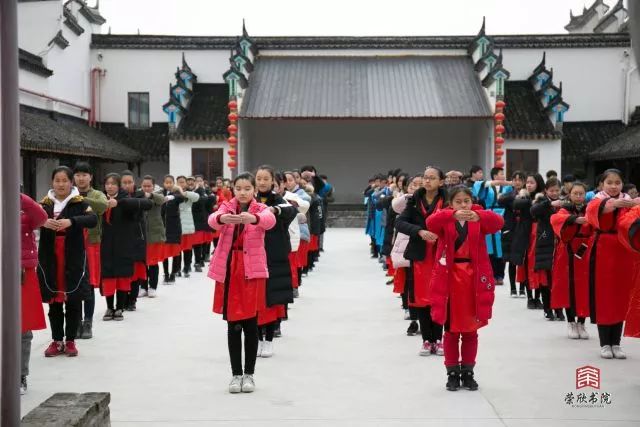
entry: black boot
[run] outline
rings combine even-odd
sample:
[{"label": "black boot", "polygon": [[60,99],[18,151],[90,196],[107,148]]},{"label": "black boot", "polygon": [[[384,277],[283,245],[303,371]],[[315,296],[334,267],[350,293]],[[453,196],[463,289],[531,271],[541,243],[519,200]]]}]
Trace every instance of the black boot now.
[{"label": "black boot", "polygon": [[461,381],[462,387],[468,390],[474,391],[478,389],[478,383],[474,379],[474,375],[473,366],[461,366]]},{"label": "black boot", "polygon": [[527,304],[527,309],[536,309],[535,299],[528,299]]},{"label": "black boot", "polygon": [[557,320],[560,321],[565,321],[566,319],[565,317],[562,309],[555,309],[555,315]]},{"label": "black boot", "polygon": [[447,373],[448,379],[446,385],[446,389],[449,391],[456,391],[460,389],[461,373],[460,366],[453,366],[451,367],[447,367]]}]

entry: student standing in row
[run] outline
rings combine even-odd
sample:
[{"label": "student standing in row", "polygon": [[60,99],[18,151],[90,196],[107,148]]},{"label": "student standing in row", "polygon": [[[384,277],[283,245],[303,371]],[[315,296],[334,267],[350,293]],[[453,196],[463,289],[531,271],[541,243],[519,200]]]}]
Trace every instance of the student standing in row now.
[{"label": "student standing in row", "polygon": [[558,240],[554,257],[553,274],[553,287],[551,291],[551,309],[565,309],[568,326],[568,338],[573,339],[588,339],[589,335],[585,328],[585,320],[589,315],[589,277],[590,241],[593,230],[585,219],[586,209],[585,199],[586,193],[586,185],[575,181],[569,193],[568,202],[556,213],[551,216],[551,223]]},{"label": "student standing in row", "polygon": [[[211,227],[220,231],[220,238],[211,260],[208,276],[215,281],[215,289],[213,309],[215,313],[222,314],[228,325],[228,345],[233,377],[229,385],[229,393],[251,392],[255,390],[254,372],[258,348],[258,311],[265,305],[264,292],[269,274],[265,249],[265,232],[275,226],[276,220],[271,209],[255,200],[255,179],[251,174],[245,173],[237,176],[233,181],[235,197],[229,201],[222,202],[216,212],[209,217],[208,222]],[[242,363],[242,335],[243,331],[245,357],[244,370]]]},{"label": "student standing in row", "polygon": [[194,203],[198,202],[200,196],[196,193],[188,189],[187,177],[183,176],[177,176],[177,183],[186,199],[179,206],[182,235],[181,241],[182,257],[183,264],[182,269],[183,276],[186,278],[190,277],[192,258],[193,253],[192,250],[195,240],[195,227],[193,219],[192,207]]},{"label": "student standing in row", "polygon": [[[179,205],[186,201],[181,189],[175,185],[175,178],[171,175],[166,175],[163,180],[163,189],[162,194],[165,198],[165,202],[162,207],[162,214],[165,227],[165,251],[163,263],[164,281],[165,284],[173,284],[177,275],[180,275],[180,270],[182,246],[182,229]],[[169,260],[172,260],[171,270],[169,270]]]},{"label": "student standing in row", "polygon": [[101,267],[100,252],[102,228],[102,216],[107,208],[107,199],[103,192],[92,188],[93,172],[89,164],[85,162],[78,162],[74,167],[74,181],[76,186],[86,202],[97,216],[98,221],[96,226],[88,230],[87,237],[86,246],[87,261],[89,272],[89,283],[91,287],[86,294],[86,298],[83,298],[84,308],[84,319],[80,323],[76,338],[81,339],[89,339],[93,337],[92,321],[95,309],[95,289],[100,287],[101,283]]},{"label": "student standing in row", "polygon": [[258,167],[256,175],[257,200],[268,207],[275,216],[276,224],[266,232],[265,243],[269,275],[266,286],[266,308],[259,312],[258,323],[260,330],[259,337],[261,343],[257,353],[261,357],[271,357],[273,353],[273,339],[279,320],[286,317],[285,305],[293,302],[293,290],[291,270],[289,255],[291,251],[291,245],[288,230],[289,226],[297,214],[297,209],[290,205],[280,196],[273,191],[276,181],[274,169],[267,165]]},{"label": "student standing in row", "polygon": [[615,169],[609,169],[601,175],[602,189],[587,206],[586,216],[587,222],[594,228],[595,232],[591,239],[590,276],[590,315],[592,323],[597,323],[601,349],[601,357],[607,359],[625,359],[626,355],[621,346],[621,339],[624,321],[627,313],[632,283],[630,279],[634,272],[635,266],[632,252],[625,248],[618,238],[618,223],[627,211],[638,203],[638,199],[633,199],[621,192],[623,186],[622,173]]},{"label": "student standing in row", "polygon": [[485,236],[495,233],[501,229],[504,222],[501,215],[473,204],[471,190],[462,186],[452,190],[450,194],[450,208],[438,211],[427,219],[427,227],[439,236],[432,282],[432,316],[434,321],[445,325],[444,344],[444,353],[448,379],[446,387],[450,391],[455,391],[461,387],[471,390],[478,390],[478,385],[474,378],[474,370],[478,348],[478,329],[487,325],[492,314],[495,286],[494,272],[487,251]]},{"label": "student standing in row", "polygon": [[442,188],[445,177],[443,172],[439,168],[429,167],[424,171],[423,182],[423,187],[415,191],[412,198],[407,201],[406,208],[396,220],[396,228],[398,232],[406,234],[410,237],[404,256],[411,261],[411,267],[407,270],[406,283],[409,307],[413,307],[417,314],[423,341],[419,355],[424,356],[435,354],[441,356],[445,355],[442,340],[443,325],[433,321],[431,314],[430,285],[432,271],[436,261],[435,256],[437,234],[429,231],[426,222],[430,216],[446,206],[447,196],[446,191]]},{"label": "student standing in row", "polygon": [[[513,185],[510,191],[502,193],[498,199],[498,204],[504,208],[504,223],[501,240],[503,260],[508,263],[508,272],[510,287],[510,293],[512,298],[518,297],[518,291],[516,279],[516,264],[511,261],[511,254],[513,241],[519,218],[513,208],[513,204],[517,195],[524,187],[526,176],[523,171],[515,171],[512,175],[511,181]],[[522,298],[526,297],[525,286],[521,282],[519,292],[519,296]]]},{"label": "student standing in row", "polygon": [[143,176],[141,187],[142,191],[146,194],[151,194],[150,199],[152,203],[151,209],[144,212],[145,216],[146,232],[146,256],[147,280],[141,283],[142,289],[139,296],[152,298],[156,297],[157,288],[159,279],[159,264],[165,260],[165,254],[164,245],[166,237],[165,233],[165,229],[162,218],[162,208],[165,202],[165,197],[160,193],[154,192],[155,186],[155,181],[154,177],[150,175]]},{"label": "student standing in row", "polygon": [[21,361],[21,377],[20,394],[24,395],[27,391],[28,386],[27,381],[33,335],[32,331],[47,329],[39,286],[37,269],[38,263],[38,253],[34,231],[41,227],[47,220],[48,216],[42,206],[21,192],[20,197],[21,243]]},{"label": "student standing in row", "polygon": [[73,171],[65,166],[59,166],[52,172],[52,188],[41,203],[48,218],[41,229],[38,252],[39,266],[38,272],[42,301],[49,304],[49,316],[53,341],[45,351],[45,357],[52,357],[64,354],[68,356],[77,356],[78,352],[75,341],[82,310],[82,294],[89,289],[84,231],[97,225],[97,217],[80,194],[77,188],[73,186]]}]

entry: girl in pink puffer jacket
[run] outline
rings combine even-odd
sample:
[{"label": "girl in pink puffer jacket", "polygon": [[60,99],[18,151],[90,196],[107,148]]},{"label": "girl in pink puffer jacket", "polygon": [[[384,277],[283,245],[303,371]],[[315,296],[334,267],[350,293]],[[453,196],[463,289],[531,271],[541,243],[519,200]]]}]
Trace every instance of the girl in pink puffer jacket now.
[{"label": "girl in pink puffer jacket", "polygon": [[[253,392],[256,386],[253,378],[258,346],[258,331],[257,316],[258,310],[265,308],[266,282],[268,275],[267,261],[264,241],[265,231],[274,227],[276,220],[272,209],[255,200],[255,180],[252,174],[244,173],[237,176],[233,182],[234,198],[222,204],[216,212],[209,216],[208,223],[213,229],[220,231],[220,236],[211,261],[208,276],[216,282],[215,287],[213,311],[222,315],[228,323],[228,343],[233,377],[229,386],[230,393]],[[245,361],[244,372],[242,365],[242,334],[244,330]]]}]

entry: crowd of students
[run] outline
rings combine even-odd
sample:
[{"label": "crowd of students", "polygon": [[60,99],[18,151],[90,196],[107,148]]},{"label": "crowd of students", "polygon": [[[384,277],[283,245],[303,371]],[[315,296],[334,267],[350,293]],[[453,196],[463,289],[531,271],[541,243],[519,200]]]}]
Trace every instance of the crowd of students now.
[{"label": "crowd of students", "polygon": [[548,171],[546,182],[539,173],[513,172],[507,181],[503,168],[493,167],[487,180],[481,167],[473,165],[466,180],[460,171],[443,172],[440,168],[428,166],[422,174],[412,176],[399,170],[373,176],[364,192],[367,215],[366,233],[370,238],[371,256],[382,264],[395,293],[400,293],[410,336],[422,334],[421,356],[443,356],[447,374],[446,390],[454,391],[459,389],[478,390],[474,370],[478,348],[478,329],[486,325],[491,318],[496,286],[502,286],[507,273],[512,298],[526,298],[526,309],[542,310],[547,321],[566,321],[568,339],[590,339],[584,323],[588,317],[597,326],[601,357],[605,359],[625,359],[626,355],[621,346],[622,335],[632,337],[640,337],[640,200],[634,184],[623,184],[623,173],[611,168],[598,176],[598,186],[590,192],[585,184],[568,175],[559,181],[555,172]]},{"label": "crowd of students", "polygon": [[[157,297],[161,263],[163,268],[165,286],[175,285],[177,278],[188,279],[192,273],[202,273],[209,262],[208,276],[215,281],[213,311],[222,315],[228,323],[228,344],[233,376],[229,389],[232,393],[251,392],[256,388],[253,377],[256,357],[273,357],[273,338],[280,335],[280,322],[287,319],[287,305],[293,303],[304,275],[313,270],[322,250],[327,206],[334,188],[310,166],[282,174],[267,166],[260,166],[255,176],[244,172],[231,181],[219,177],[210,183],[202,176],[164,176],[160,188],[154,177],[147,175],[138,180],[131,171],[107,174],[100,188],[94,188],[93,173],[89,163],[79,162],[74,167],[58,166],[51,174],[52,188],[39,203],[21,193],[22,261],[22,394],[26,393],[33,330],[46,329],[43,304],[48,304],[52,341],[44,353],[44,357],[79,356],[76,340],[93,338],[93,322],[97,289],[108,305],[102,321],[124,321],[126,312],[136,312],[139,297]],[[243,330],[245,350],[244,369],[241,360]]]}]

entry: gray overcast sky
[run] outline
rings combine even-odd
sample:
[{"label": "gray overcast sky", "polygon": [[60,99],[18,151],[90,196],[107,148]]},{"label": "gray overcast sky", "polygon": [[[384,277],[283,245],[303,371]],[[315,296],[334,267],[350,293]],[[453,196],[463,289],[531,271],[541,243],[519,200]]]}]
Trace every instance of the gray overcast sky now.
[{"label": "gray overcast sky", "polygon": [[[486,16],[488,34],[566,33],[563,27],[568,23],[570,9],[580,15],[584,6],[590,6],[594,0],[320,0],[149,0],[101,0],[99,9],[108,22],[102,27],[105,34],[110,28],[113,34],[134,33],[153,34],[208,35],[237,35],[241,32],[242,19],[245,18],[249,34],[255,36],[281,35],[296,36],[345,35],[349,36],[370,35],[392,36],[399,35],[455,35],[476,34],[481,24],[482,16]],[[605,0],[612,7],[617,0]],[[89,0],[88,4],[94,4],[95,0]]]}]

